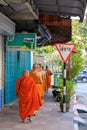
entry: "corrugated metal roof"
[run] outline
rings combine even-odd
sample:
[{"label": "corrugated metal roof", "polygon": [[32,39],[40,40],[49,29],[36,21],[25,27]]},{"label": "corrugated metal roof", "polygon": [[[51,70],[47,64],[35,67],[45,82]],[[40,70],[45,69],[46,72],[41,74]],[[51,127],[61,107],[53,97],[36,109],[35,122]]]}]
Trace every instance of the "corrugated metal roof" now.
[{"label": "corrugated metal roof", "polygon": [[[59,17],[65,19],[65,21],[63,20],[65,23],[73,16],[78,16],[80,17],[80,21],[82,22],[84,18],[84,15],[87,3],[87,0],[0,0],[0,12],[1,12],[16,23],[16,30],[17,32],[26,31],[30,31],[36,29],[37,29],[40,18],[39,16],[43,15],[44,14],[54,16],[54,15]],[[52,34],[53,38],[49,44],[53,44],[53,42],[57,41],[57,42],[67,41],[67,42],[71,40],[71,21],[69,25],[70,26],[62,26],[62,23],[61,25],[49,26],[47,25],[50,31],[52,31]],[[63,34],[67,31],[67,35]],[[55,31],[56,29],[56,33]],[[63,31],[60,31],[61,30]]]},{"label": "corrugated metal roof", "polygon": [[60,16],[67,17],[75,16],[79,16],[81,21],[83,20],[86,7],[87,1],[87,0],[0,0],[0,11],[2,12],[9,17],[11,17],[13,19],[38,19],[38,17],[35,17],[31,9],[30,8],[30,4],[33,8],[33,11],[35,11],[35,13],[38,13],[38,10],[40,14],[48,14]]},{"label": "corrugated metal roof", "polygon": [[43,13],[41,14],[49,13],[47,14],[52,14],[54,15],[66,17],[68,16],[72,17],[70,16],[79,16],[81,21],[83,21],[85,10],[87,2],[87,0],[42,0],[44,1],[40,0],[34,0],[35,3],[40,12],[40,14]]}]

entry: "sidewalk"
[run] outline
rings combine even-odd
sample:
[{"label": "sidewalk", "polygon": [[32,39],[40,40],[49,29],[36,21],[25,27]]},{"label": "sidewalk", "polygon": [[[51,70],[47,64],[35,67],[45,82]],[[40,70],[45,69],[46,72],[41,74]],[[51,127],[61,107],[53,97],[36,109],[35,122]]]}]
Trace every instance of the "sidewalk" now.
[{"label": "sidewalk", "polygon": [[8,107],[7,106],[4,110],[0,111],[0,130],[66,130],[64,129],[69,130],[74,130],[73,121],[73,111],[71,110],[68,112],[64,113],[60,112],[59,103],[54,101],[54,99],[51,92],[53,90],[49,90],[48,93],[45,93],[45,102],[41,109],[38,112],[36,116],[32,118],[32,122],[28,123],[30,122],[25,123],[21,123],[21,120],[19,116],[18,109],[18,101],[15,102],[12,106]]},{"label": "sidewalk", "polygon": [[[87,122],[87,95],[81,93],[77,93],[78,101],[80,103],[86,106],[86,111],[80,111],[79,113],[80,117],[86,120]],[[79,128],[79,130],[87,130],[87,125],[80,125]]]}]

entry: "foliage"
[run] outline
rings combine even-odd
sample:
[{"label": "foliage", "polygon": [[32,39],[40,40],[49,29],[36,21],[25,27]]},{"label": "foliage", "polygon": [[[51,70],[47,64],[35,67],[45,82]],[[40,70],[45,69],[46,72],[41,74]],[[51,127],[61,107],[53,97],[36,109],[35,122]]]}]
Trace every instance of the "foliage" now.
[{"label": "foliage", "polygon": [[84,58],[83,60],[81,49],[79,45],[77,43],[76,47],[77,53],[74,54],[73,52],[70,59],[71,64],[70,68],[70,72],[71,76],[69,76],[73,79],[78,75],[79,71],[81,71],[82,70],[84,66],[83,67],[84,63]]},{"label": "foliage", "polygon": [[[82,63],[84,65],[83,67],[85,67],[87,63],[87,22],[85,20],[82,23],[79,23],[79,21],[77,21],[77,20],[75,21],[76,20],[72,21],[72,43],[75,43],[76,45],[78,45],[78,51],[81,54],[80,57],[81,57],[81,55],[83,56],[83,59],[84,59],[84,63]],[[85,53],[82,50],[84,50],[85,51]],[[82,52],[84,55],[81,54]]]},{"label": "foliage", "polygon": [[87,30],[86,32],[87,28],[86,20],[85,22],[84,20],[81,24],[80,22],[76,20],[77,21],[73,20],[75,21],[72,21],[72,40],[73,38],[72,42],[77,44],[77,43],[81,45],[82,45],[83,48],[87,46],[86,41],[87,43],[87,36],[86,38],[87,34]]},{"label": "foliage", "polygon": [[[70,100],[75,88],[75,84],[73,80],[66,80],[66,103],[70,103]],[[58,83],[59,81],[59,86],[61,90],[60,96],[61,94],[61,100],[59,101],[63,103],[63,86],[64,88],[63,83],[63,79],[59,79]]]},{"label": "foliage", "polygon": [[61,62],[59,55],[58,57],[58,53],[54,46],[45,46],[47,47],[36,48],[34,52],[34,55],[38,55],[36,54],[44,56],[46,59],[46,63],[49,67],[53,73],[60,70],[61,68],[62,60]]},{"label": "foliage", "polygon": [[45,46],[47,47],[43,47],[39,48],[40,47],[36,48],[37,49],[33,52],[36,54],[40,54],[45,55],[51,53],[53,53],[55,51],[54,47],[50,46]]}]

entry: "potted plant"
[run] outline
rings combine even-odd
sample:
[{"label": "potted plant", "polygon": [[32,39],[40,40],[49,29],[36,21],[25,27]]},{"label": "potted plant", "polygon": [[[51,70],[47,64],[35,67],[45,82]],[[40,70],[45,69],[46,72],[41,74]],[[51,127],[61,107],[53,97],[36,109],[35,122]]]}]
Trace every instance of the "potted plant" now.
[{"label": "potted plant", "polygon": [[[71,97],[74,91],[74,85],[75,87],[74,83],[75,84],[73,80],[68,79],[67,81],[66,79],[66,111],[69,111],[70,105]],[[63,79],[59,79],[59,84],[61,91],[60,95],[61,95],[60,105],[61,111],[62,113],[63,111]]]}]

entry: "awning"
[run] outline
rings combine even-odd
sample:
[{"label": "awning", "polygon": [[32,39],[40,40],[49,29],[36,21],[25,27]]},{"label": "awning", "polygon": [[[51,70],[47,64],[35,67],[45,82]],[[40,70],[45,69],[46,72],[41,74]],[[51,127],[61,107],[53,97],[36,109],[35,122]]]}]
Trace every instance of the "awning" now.
[{"label": "awning", "polygon": [[[0,12],[1,12],[14,22],[15,22],[16,26],[16,32],[20,32],[24,31],[31,32],[33,31],[37,32],[39,22],[40,24],[40,21],[42,25],[41,15],[44,15],[46,25],[52,34],[52,39],[45,44],[48,45],[53,45],[55,41],[56,42],[67,42],[71,40],[71,18],[72,16],[76,17],[79,16],[81,22],[83,21],[86,7],[87,3],[87,0],[0,0]],[[51,17],[50,25],[48,25],[47,20],[49,21],[50,19]],[[54,25],[55,21],[59,24]],[[54,21],[54,23],[51,22]]]},{"label": "awning", "polygon": [[35,5],[36,5],[39,10],[40,14],[48,14],[60,16],[67,18],[66,17],[78,16],[80,17],[80,21],[83,21],[84,17],[84,15],[87,3],[87,0],[34,0]]},{"label": "awning", "polygon": [[[49,41],[49,38],[47,43],[46,41],[46,45],[44,42],[44,46],[49,45],[54,45],[54,43],[61,43],[61,42],[65,43],[71,41],[72,29],[71,22],[70,18],[65,18],[54,15],[42,14],[41,14],[39,18],[41,26],[42,25],[46,25],[49,30],[52,36],[52,39],[51,37]],[[45,38],[45,34],[43,37]],[[49,35],[50,35],[50,34],[46,34]]]},{"label": "awning", "polygon": [[45,14],[61,16],[66,18],[67,17],[78,16],[80,17],[80,21],[83,21],[84,17],[84,15],[87,3],[87,0],[0,0],[0,11],[6,15],[10,18],[16,20],[20,19],[21,20],[37,19],[38,19],[38,15],[41,14]]}]

